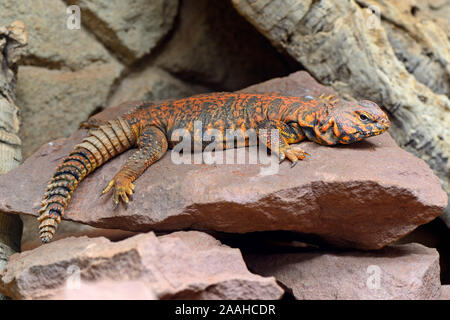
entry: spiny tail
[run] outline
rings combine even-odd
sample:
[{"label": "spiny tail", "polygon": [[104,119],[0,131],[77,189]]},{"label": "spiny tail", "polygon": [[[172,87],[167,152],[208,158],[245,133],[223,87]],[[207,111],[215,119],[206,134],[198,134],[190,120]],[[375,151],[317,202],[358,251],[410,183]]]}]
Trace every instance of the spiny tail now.
[{"label": "spiny tail", "polygon": [[78,144],[70,154],[62,162],[57,168],[55,173],[49,183],[41,205],[38,217],[41,241],[47,243],[52,239],[59,224],[73,192],[78,185],[87,175],[106,162],[117,155],[133,147],[136,143],[136,136],[128,123],[122,118],[116,119],[89,131],[89,136],[83,139],[81,144]]}]

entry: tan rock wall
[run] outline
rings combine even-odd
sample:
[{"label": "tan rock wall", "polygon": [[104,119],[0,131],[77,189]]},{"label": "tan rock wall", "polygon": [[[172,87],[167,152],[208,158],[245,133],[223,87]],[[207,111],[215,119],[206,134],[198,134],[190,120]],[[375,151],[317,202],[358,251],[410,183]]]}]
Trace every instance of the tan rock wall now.
[{"label": "tan rock wall", "polygon": [[[127,100],[179,98],[197,93],[218,90],[235,90],[273,77],[287,74],[290,70],[289,65],[251,25],[235,11],[230,2],[183,0],[180,5],[178,0],[162,1],[135,0],[131,1],[53,0],[34,1],[30,0],[17,1],[5,0],[0,3],[0,21],[8,23],[18,19],[23,20],[29,32],[29,47],[19,71],[18,98],[22,111],[21,137],[23,141],[23,154],[26,159],[43,144],[56,138],[68,136],[76,130],[79,123],[85,120],[93,113]],[[67,9],[70,5],[78,5],[80,9],[81,28],[72,30],[67,27],[68,16]]]}]

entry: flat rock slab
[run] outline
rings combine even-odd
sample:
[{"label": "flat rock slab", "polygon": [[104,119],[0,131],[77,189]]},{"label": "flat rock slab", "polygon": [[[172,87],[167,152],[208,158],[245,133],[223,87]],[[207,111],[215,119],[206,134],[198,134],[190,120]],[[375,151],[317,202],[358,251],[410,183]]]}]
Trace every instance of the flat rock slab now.
[{"label": "flat rock slab", "polygon": [[335,300],[350,299],[354,300],[369,299],[441,299],[446,296],[441,294],[441,288],[439,272],[439,253],[433,248],[429,248],[416,243],[390,246],[375,252],[327,252],[321,251],[264,255],[260,254],[250,254],[244,256],[250,271],[266,276],[274,276],[284,285],[291,290],[296,299],[327,299]]},{"label": "flat rock slab", "polygon": [[51,300],[156,300],[157,297],[151,288],[143,282],[136,280],[127,280],[121,281],[103,280],[105,281],[87,282],[80,282],[80,285],[73,288],[66,287],[59,293],[49,298]]},{"label": "flat rock slab", "polygon": [[[119,242],[112,242],[103,237],[95,238],[84,237],[63,239],[35,249],[12,256],[7,266],[0,274],[0,292],[15,299],[38,299],[56,297],[74,297],[78,295],[77,290],[86,290],[91,297],[97,295],[109,287],[125,292],[129,290],[134,291],[130,297],[144,299],[278,299],[283,295],[283,291],[277,284],[273,277],[266,278],[249,273],[240,251],[223,245],[211,236],[197,231],[188,232],[178,232],[158,237],[152,232],[135,236]],[[137,287],[136,282],[142,283]],[[109,293],[106,298],[111,297]]]},{"label": "flat rock slab", "polygon": [[[108,182],[119,170],[133,151],[129,151],[107,163],[85,179],[74,193],[66,214],[67,219],[105,228],[116,228],[133,231],[196,229],[239,233],[273,230],[286,230],[315,235],[333,244],[364,249],[378,249],[406,235],[419,225],[429,222],[440,214],[447,204],[447,197],[441,187],[438,179],[424,162],[398,147],[387,133],[352,145],[329,147],[307,142],[300,144],[312,156],[301,161],[293,169],[285,160],[273,174],[266,174],[268,165],[258,164],[211,165],[203,164],[173,164],[171,151],[146,171],[136,182],[136,192],[127,208],[123,207],[113,210],[110,195],[100,197],[101,192]],[[0,211],[36,215],[47,184],[58,164],[86,134],[86,130],[80,130],[68,139],[61,139],[45,145],[21,166],[0,178]],[[316,83],[306,72],[298,72],[287,77],[270,81],[248,89],[253,91],[264,90],[304,94],[330,90]],[[113,118],[131,107],[131,103],[104,111],[97,118]],[[248,159],[249,150],[254,149],[242,149]]]},{"label": "flat rock slab", "polygon": [[450,300],[450,285],[443,285],[441,288],[441,292],[440,299],[443,300]]}]

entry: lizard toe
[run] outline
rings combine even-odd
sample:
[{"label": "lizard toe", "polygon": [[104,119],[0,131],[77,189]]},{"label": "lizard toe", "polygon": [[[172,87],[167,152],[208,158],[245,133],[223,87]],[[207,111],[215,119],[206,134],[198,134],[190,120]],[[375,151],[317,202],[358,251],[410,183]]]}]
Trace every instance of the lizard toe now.
[{"label": "lizard toe", "polygon": [[126,204],[130,202],[132,194],[133,194],[134,186],[131,182],[126,179],[114,178],[110,182],[106,188],[104,189],[103,194],[107,193],[114,188],[112,199],[114,205],[114,209],[116,209],[121,201]]},{"label": "lizard toe", "polygon": [[129,203],[129,198],[128,198],[126,193],[125,191],[121,191],[120,194],[120,196],[123,202],[127,204]]},{"label": "lizard toe", "polygon": [[[291,167],[293,167],[297,164],[298,160],[302,160],[309,154],[300,148],[298,147],[288,147],[281,151],[280,155],[281,153],[283,156],[283,160],[286,156],[291,162]],[[281,160],[281,155],[280,158]]]},{"label": "lizard toe", "polygon": [[309,156],[311,155],[302,149],[298,147],[292,147],[291,149],[298,159],[302,160],[303,159],[307,156]]},{"label": "lizard toe", "polygon": [[105,122],[97,119],[89,119],[89,120],[81,122],[79,125],[79,129],[88,129],[99,128],[100,126],[105,124]]},{"label": "lizard toe", "polygon": [[113,178],[109,183],[104,189],[102,192],[102,196],[103,195],[107,193],[111,190],[115,183],[115,181]]}]

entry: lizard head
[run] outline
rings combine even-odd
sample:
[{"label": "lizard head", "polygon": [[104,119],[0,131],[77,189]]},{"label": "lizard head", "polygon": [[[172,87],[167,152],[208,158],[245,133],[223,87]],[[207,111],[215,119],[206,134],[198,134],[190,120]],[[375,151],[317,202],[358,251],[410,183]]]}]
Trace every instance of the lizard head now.
[{"label": "lizard head", "polygon": [[379,135],[387,130],[390,126],[390,122],[386,114],[375,102],[364,100],[358,102],[340,101],[336,100],[331,102],[323,101],[323,107],[315,115],[314,126],[305,131],[310,140],[323,144],[331,145],[336,144],[348,144],[356,142],[368,137]]},{"label": "lizard head", "polygon": [[347,103],[341,107],[334,108],[331,113],[336,125],[333,128],[333,133],[336,137],[339,143],[347,144],[359,141],[365,138],[378,135],[384,133],[390,126],[390,122],[388,117],[384,111],[374,102],[366,100],[362,100],[357,103]]}]

